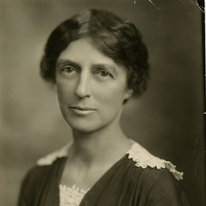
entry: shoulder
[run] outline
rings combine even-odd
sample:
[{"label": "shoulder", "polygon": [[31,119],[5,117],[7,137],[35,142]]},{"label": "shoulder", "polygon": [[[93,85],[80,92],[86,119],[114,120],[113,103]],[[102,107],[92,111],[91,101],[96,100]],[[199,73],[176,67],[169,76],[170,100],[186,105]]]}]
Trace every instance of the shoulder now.
[{"label": "shoulder", "polygon": [[[47,172],[51,169],[53,168],[54,169],[55,164],[59,164],[60,163],[62,158],[67,157],[68,148],[69,148],[71,144],[69,143],[60,148],[61,149],[56,150],[49,154],[41,158],[36,161],[36,165],[33,166],[28,172],[25,178],[25,181],[29,181],[31,179],[37,179],[43,176],[42,175],[42,174]],[[58,160],[60,161],[57,161]]]},{"label": "shoulder", "polygon": [[134,143],[131,148],[127,153],[128,161],[131,169],[130,177],[133,177],[128,179],[133,186],[135,186],[136,195],[137,199],[145,204],[163,206],[161,205],[175,206],[179,205],[183,206],[189,205],[187,200],[177,180],[183,179],[183,173],[176,170],[174,165],[170,162],[159,158],[151,154],[145,149],[137,143]]},{"label": "shoulder", "polygon": [[53,170],[59,166],[60,166],[62,161],[65,161],[63,160],[67,155],[67,153],[69,146],[72,144],[70,143],[61,148],[49,154],[44,157],[40,158],[36,163],[27,173],[22,183],[22,187],[28,189],[32,184],[32,188],[35,184],[36,185],[41,182],[41,180],[47,176],[47,172],[49,174]]},{"label": "shoulder", "polygon": [[31,201],[35,199],[37,195],[41,195],[41,189],[45,187],[48,183],[49,182],[54,181],[58,178],[58,174],[59,172],[63,167],[66,160],[66,159],[68,148],[71,144],[68,144],[63,147],[62,148],[51,153],[42,158],[39,159],[36,163],[36,165],[31,168],[27,173],[21,184],[21,189],[19,197],[19,205],[23,206],[24,205],[31,205]]},{"label": "shoulder", "polygon": [[[136,142],[133,142],[133,144],[131,148],[127,153],[128,155],[128,159],[134,160],[133,161],[136,167],[144,169],[149,168],[153,168],[152,173],[160,173],[163,171],[160,169],[166,169],[178,180],[184,179],[183,178],[183,172],[180,172],[176,170],[176,166],[174,165],[170,162],[155,156],[150,153],[144,148]],[[151,170],[146,170],[149,171]]]},{"label": "shoulder", "polygon": [[21,188],[19,196],[18,205],[21,206],[27,205],[31,205],[33,204],[32,202],[35,198],[36,191],[38,190],[40,183],[41,185],[42,179],[45,175],[46,171],[46,168],[48,171],[48,168],[40,167],[36,165],[30,169],[25,176],[22,182],[21,187]]},{"label": "shoulder", "polygon": [[158,169],[154,168],[145,168],[142,174],[142,181],[140,182],[141,190],[145,197],[145,202],[149,205],[154,205],[161,206],[165,205],[172,206],[189,206],[188,200],[187,199],[177,180],[167,168]]}]

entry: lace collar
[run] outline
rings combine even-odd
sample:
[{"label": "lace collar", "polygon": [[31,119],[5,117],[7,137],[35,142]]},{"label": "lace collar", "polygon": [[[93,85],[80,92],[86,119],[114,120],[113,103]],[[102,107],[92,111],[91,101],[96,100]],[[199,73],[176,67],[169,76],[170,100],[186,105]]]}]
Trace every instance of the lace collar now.
[{"label": "lace collar", "polygon": [[40,160],[37,160],[36,164],[39,166],[43,166],[50,165],[58,158],[67,157],[68,153],[68,150],[72,143],[69,143],[67,144],[58,150],[55,151],[49,154],[44,157],[39,159]]},{"label": "lace collar", "polygon": [[127,153],[128,154],[128,158],[131,159],[135,162],[135,166],[140,167],[141,167],[144,169],[148,167],[154,168],[156,167],[157,169],[166,168],[170,171],[177,180],[179,180],[183,179],[183,172],[178,172],[175,168],[177,167],[170,162],[163,159],[161,159],[155,156],[150,153],[144,148],[142,146],[135,142]]},{"label": "lace collar", "polygon": [[[157,169],[166,168],[170,171],[177,180],[179,180],[183,179],[183,172],[178,172],[175,168],[177,167],[170,162],[163,159],[161,159],[155,156],[150,153],[144,148],[136,142],[135,143],[132,139],[133,144],[130,149],[125,153],[128,154],[128,158],[131,159],[135,162],[135,166],[140,167],[144,169],[148,167],[154,168],[156,167]],[[41,158],[37,161],[37,165],[40,166],[50,165],[58,158],[67,157],[69,147],[71,146],[71,143],[69,143],[57,151],[55,151],[48,155],[42,158]]]},{"label": "lace collar", "polygon": [[88,190],[84,190],[79,188],[75,185],[71,186],[73,187],[68,187],[64,185],[59,185],[60,201],[60,206],[79,206],[81,201],[89,189]]}]

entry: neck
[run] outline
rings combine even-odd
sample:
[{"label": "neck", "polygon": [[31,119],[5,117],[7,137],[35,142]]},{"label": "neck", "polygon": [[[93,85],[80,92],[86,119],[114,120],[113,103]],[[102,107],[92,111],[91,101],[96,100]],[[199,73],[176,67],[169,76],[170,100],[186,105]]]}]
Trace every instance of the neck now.
[{"label": "neck", "polygon": [[88,165],[111,161],[116,161],[122,157],[125,153],[131,146],[131,143],[122,131],[120,126],[119,123],[119,118],[116,118],[113,122],[98,130],[87,133],[84,133],[79,131],[73,130],[74,142],[72,149],[73,158],[77,157],[79,159]]}]

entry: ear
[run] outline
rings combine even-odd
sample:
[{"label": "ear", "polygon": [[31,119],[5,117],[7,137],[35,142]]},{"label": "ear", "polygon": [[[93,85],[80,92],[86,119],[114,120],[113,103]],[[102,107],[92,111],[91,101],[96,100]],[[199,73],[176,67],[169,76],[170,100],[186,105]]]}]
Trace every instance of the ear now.
[{"label": "ear", "polygon": [[125,92],[124,100],[128,100],[128,99],[132,97],[130,96],[132,96],[134,91],[132,90],[134,89],[127,89],[126,94]]}]

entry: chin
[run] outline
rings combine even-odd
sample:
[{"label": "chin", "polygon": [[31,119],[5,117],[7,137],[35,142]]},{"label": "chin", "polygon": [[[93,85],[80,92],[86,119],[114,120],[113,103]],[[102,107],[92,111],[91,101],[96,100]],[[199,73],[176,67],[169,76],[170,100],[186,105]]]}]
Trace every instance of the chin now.
[{"label": "chin", "polygon": [[83,133],[90,133],[95,131],[101,128],[101,126],[99,125],[95,125],[93,122],[93,125],[90,121],[89,123],[87,122],[88,123],[82,122],[69,122],[67,121],[70,126],[72,129],[73,130]]},{"label": "chin", "polygon": [[72,126],[70,125],[72,129],[72,130],[82,133],[86,133],[84,134],[89,133],[90,133],[94,131],[94,129],[92,128],[87,127],[83,126]]}]

